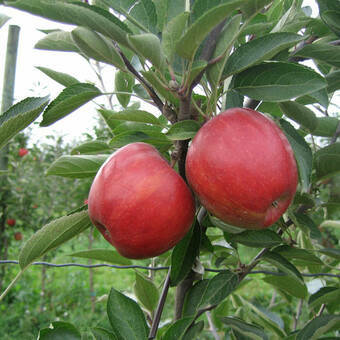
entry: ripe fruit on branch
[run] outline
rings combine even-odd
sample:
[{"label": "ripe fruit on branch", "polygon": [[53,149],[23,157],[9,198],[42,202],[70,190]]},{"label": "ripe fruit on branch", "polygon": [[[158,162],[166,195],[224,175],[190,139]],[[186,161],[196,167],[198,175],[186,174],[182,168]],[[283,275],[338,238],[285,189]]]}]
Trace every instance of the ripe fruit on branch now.
[{"label": "ripe fruit on branch", "polygon": [[184,181],[161,156],[153,146],[143,143],[131,143],[112,154],[99,170],[92,184],[88,199],[88,207],[89,215],[93,223],[103,235],[118,251],[122,255],[129,258],[145,258],[157,256],[171,248],[187,233],[193,221],[195,212],[195,204],[190,190]]},{"label": "ripe fruit on branch", "polygon": [[7,219],[7,221],[6,221],[9,226],[15,226],[16,222],[16,220],[14,219]]},{"label": "ripe fruit on branch", "polygon": [[29,151],[25,148],[20,148],[18,154],[20,157],[23,157],[29,153]]},{"label": "ripe fruit on branch", "polygon": [[22,240],[22,233],[20,232],[16,232],[14,235],[15,240],[19,241]]},{"label": "ripe fruit on branch", "polygon": [[234,108],[226,111],[213,118],[200,129],[194,138],[189,148],[186,161],[186,174],[188,182],[208,211],[229,224],[249,229],[263,229],[275,223],[286,210],[291,202],[296,191],[298,177],[297,168],[293,152],[287,138],[275,123],[270,119],[258,112],[247,108]]}]

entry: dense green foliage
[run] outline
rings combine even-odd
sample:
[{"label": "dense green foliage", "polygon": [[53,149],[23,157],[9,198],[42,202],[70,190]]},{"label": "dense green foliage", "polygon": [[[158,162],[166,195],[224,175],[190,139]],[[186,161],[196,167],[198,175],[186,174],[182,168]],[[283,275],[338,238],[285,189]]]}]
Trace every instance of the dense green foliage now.
[{"label": "dense green foliage", "polygon": [[[19,259],[20,279],[0,300],[0,312],[8,314],[0,322],[5,337],[36,336],[39,328],[41,339],[51,339],[59,335],[66,339],[164,339],[315,339],[339,336],[340,322],[338,303],[340,295],[339,276],[340,163],[339,118],[336,92],[340,87],[339,59],[340,0],[318,0],[319,16],[312,17],[310,7],[302,7],[302,0],[196,0],[86,1],[8,0],[0,3],[55,21],[72,25],[71,31],[49,31],[35,46],[40,49],[76,53],[88,60],[98,73],[98,84],[90,84],[42,66],[40,70],[66,88],[51,102],[46,98],[25,98],[0,116],[0,147],[40,116],[40,126],[49,126],[90,101],[107,95],[108,106],[99,106],[100,126],[95,135],[73,148],[33,148],[31,153],[20,160],[10,151],[11,162],[2,177],[4,188],[13,191],[8,200],[8,213],[18,214],[18,227],[32,226],[25,233],[25,242],[18,255],[18,247],[10,246],[8,256]],[[192,229],[174,249],[154,259],[139,261],[124,259],[95,232],[93,241],[91,224],[83,201],[93,178],[110,153],[129,143],[140,141],[153,144],[184,178],[186,152],[191,139],[205,122],[226,109],[237,106],[256,108],[273,119],[285,133],[293,149],[299,170],[299,185],[294,201],[281,219],[268,229],[259,231],[244,230],[224,223],[199,206]],[[141,269],[135,274],[133,269],[90,269],[48,268],[29,266],[42,258],[56,263],[68,262],[69,254],[73,261],[85,263],[89,261],[124,266],[133,264],[165,268],[157,271]],[[101,64],[116,68],[113,93],[108,93],[103,83]],[[9,267],[5,279],[6,285],[14,275],[14,267]],[[11,143],[11,151],[18,146]],[[32,204],[39,206],[32,212]]]}]

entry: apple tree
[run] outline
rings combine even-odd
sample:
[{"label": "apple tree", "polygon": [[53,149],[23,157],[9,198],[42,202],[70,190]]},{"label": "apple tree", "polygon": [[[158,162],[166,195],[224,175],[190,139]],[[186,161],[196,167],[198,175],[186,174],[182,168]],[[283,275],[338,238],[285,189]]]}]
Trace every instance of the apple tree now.
[{"label": "apple tree", "polygon": [[[98,84],[83,82],[70,75],[40,66],[40,70],[66,88],[55,98],[27,98],[17,103],[0,117],[0,147],[4,146],[18,132],[40,117],[40,126],[49,126],[91,101],[107,96],[108,105],[99,104],[98,113],[109,130],[105,137],[79,145],[74,154],[64,155],[49,165],[47,175],[81,179],[104,175],[101,167],[110,155],[141,142],[151,145],[168,161],[170,169],[187,181],[186,157],[196,142],[198,156],[205,150],[194,138],[228,109],[245,108],[262,112],[261,117],[269,117],[279,137],[296,160],[276,163],[281,151],[262,148],[267,118],[257,125],[258,134],[254,134],[246,120],[238,119],[233,127],[213,129],[209,139],[209,167],[198,158],[191,165],[189,182],[183,182],[196,193],[196,212],[190,230],[170,251],[146,261],[152,274],[137,273],[133,299],[112,287],[107,300],[107,314],[111,329],[92,326],[91,331],[95,339],[230,339],[257,338],[315,339],[339,334],[340,317],[337,310],[340,292],[336,267],[339,263],[339,216],[340,128],[336,92],[340,86],[340,46],[340,0],[317,0],[318,16],[312,16],[312,9],[301,0],[130,0],[126,1],[104,0],[89,1],[7,0],[2,4],[70,26],[70,30],[47,31],[45,37],[35,45],[41,49],[76,53],[98,69]],[[88,228],[95,222],[91,212],[95,200],[86,205],[45,225],[25,243],[19,256],[20,275],[37,259]],[[270,225],[251,223],[238,223],[240,211],[246,204],[233,200],[226,220],[215,206],[231,205],[227,198],[242,184],[252,192],[252,204],[259,204],[273,183],[284,183],[297,162],[298,184],[292,174],[290,203]],[[136,193],[123,203],[136,208],[136,221],[148,215],[145,225],[154,225],[157,214],[182,214],[181,209],[190,209],[180,201],[170,206],[171,197],[154,199],[156,210],[151,217],[145,212],[152,208],[148,202],[143,206]],[[81,331],[70,323],[54,322],[53,327],[40,330],[40,340],[59,334],[72,338],[81,338]],[[96,260],[119,263],[123,260],[113,247],[104,252],[96,249],[81,254]],[[108,91],[101,76],[108,66],[116,69],[112,92]],[[211,193],[212,180],[225,173],[233,182],[216,188],[215,194]],[[135,183],[128,165],[114,180],[118,183]],[[233,140],[237,136],[238,143],[232,155],[220,142]],[[95,197],[110,210],[110,204],[105,201],[111,187],[108,181],[106,191]],[[173,307],[172,319],[161,319],[166,301]],[[106,238],[112,241],[107,224],[95,223]],[[230,158],[243,161],[230,172],[227,166]],[[266,158],[266,166],[278,169],[271,174],[261,165],[261,158]],[[203,170],[207,180],[195,185],[195,179]],[[155,285],[154,276],[163,277],[162,289]],[[145,170],[135,167],[135,176],[149,175]],[[256,172],[251,180],[245,175],[245,169]],[[212,160],[226,158],[225,168]],[[281,206],[274,197],[271,212]],[[273,292],[271,300],[262,298],[269,291]],[[124,213],[120,219],[114,223],[124,226]],[[256,285],[256,293],[249,294],[252,284]],[[137,150],[135,157],[142,159],[144,154]],[[163,237],[155,231],[154,242]],[[200,194],[200,189],[207,189],[210,195]],[[174,302],[166,299],[174,291]],[[163,188],[171,193],[168,181]],[[274,137],[267,145],[277,145]],[[315,290],[315,277],[321,277]],[[168,275],[156,269],[168,269]],[[240,201],[248,199],[242,193]],[[132,189],[121,186],[121,191]]]}]

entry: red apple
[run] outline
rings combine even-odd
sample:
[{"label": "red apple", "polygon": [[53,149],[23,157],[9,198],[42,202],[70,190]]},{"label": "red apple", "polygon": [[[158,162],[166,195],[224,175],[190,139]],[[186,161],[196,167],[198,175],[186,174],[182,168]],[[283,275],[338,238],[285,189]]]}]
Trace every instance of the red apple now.
[{"label": "red apple", "polygon": [[20,232],[16,232],[14,235],[15,240],[19,241],[22,240],[22,233]]},{"label": "red apple", "polygon": [[16,222],[16,220],[14,219],[7,219],[7,224],[10,226],[15,226]]},{"label": "red apple", "polygon": [[297,168],[293,152],[287,139],[278,126],[270,119],[258,112],[247,108],[232,108],[218,115],[205,124],[198,132],[189,147],[186,162],[186,174],[188,182],[202,203],[211,213],[227,223],[249,229],[263,229],[275,223],[286,210],[290,204],[295,194],[298,180]]},{"label": "red apple", "polygon": [[84,199],[83,203],[85,204],[83,205],[88,205],[88,199]]},{"label": "red apple", "polygon": [[113,153],[100,169],[92,184],[88,199],[88,207],[89,215],[93,223],[103,235],[117,250],[123,256],[136,259],[154,257],[168,250],[181,240],[190,228],[194,218],[195,210],[194,200],[190,190],[184,181],[161,156],[153,146],[143,143],[132,143]]},{"label": "red apple", "polygon": [[18,154],[20,157],[23,157],[29,153],[29,151],[25,148],[20,148]]}]

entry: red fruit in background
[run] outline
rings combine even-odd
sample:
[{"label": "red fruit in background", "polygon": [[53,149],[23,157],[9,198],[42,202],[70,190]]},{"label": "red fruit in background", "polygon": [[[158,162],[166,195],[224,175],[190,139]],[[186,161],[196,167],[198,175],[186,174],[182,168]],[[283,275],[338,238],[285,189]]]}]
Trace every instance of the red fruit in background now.
[{"label": "red fruit in background", "polygon": [[22,240],[22,233],[20,232],[16,232],[14,235],[15,240],[19,241]]},{"label": "red fruit in background", "polygon": [[16,222],[16,220],[14,219],[7,219],[7,224],[10,226],[15,226]]},{"label": "red fruit in background", "polygon": [[18,154],[21,158],[22,157],[28,154],[30,152],[25,148],[20,148]]},{"label": "red fruit in background", "polygon": [[273,121],[260,113],[250,109],[240,108],[233,108],[222,113],[210,120],[198,131],[189,148],[186,161],[186,174],[189,183],[206,209],[222,220],[233,225],[249,229],[263,229],[275,223],[286,210],[290,204],[296,191],[298,176],[297,168],[293,152],[287,139],[283,133]]},{"label": "red fruit in background", "polygon": [[39,205],[35,204],[31,207],[35,209],[39,207],[37,206]]},{"label": "red fruit in background", "polygon": [[190,228],[195,214],[195,203],[189,188],[184,181],[161,156],[153,146],[143,143],[132,143],[120,149],[110,156],[98,172],[92,184],[88,198],[89,216],[94,224],[108,241],[116,248],[121,255],[130,258],[147,258],[156,256],[168,250],[181,240]]},{"label": "red fruit in background", "polygon": [[88,199],[85,199],[84,201],[84,205],[87,205],[88,203]]}]

